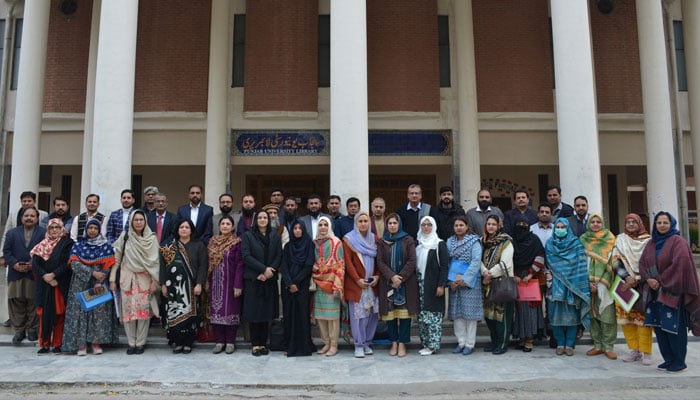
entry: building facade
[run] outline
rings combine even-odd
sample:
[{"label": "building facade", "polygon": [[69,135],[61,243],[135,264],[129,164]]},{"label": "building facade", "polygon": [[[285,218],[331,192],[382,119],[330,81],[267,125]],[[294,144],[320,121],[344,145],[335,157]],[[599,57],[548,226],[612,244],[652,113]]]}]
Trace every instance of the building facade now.
[{"label": "building facade", "polygon": [[[44,201],[61,194],[70,198],[74,215],[88,193],[100,193],[104,210],[119,208],[120,190],[155,185],[169,194],[171,207],[186,202],[188,184],[203,183],[206,203],[215,204],[219,194],[230,190],[238,200],[246,191],[266,200],[274,186],[302,198],[312,193],[359,197],[365,209],[374,195],[384,196],[390,209],[405,201],[407,185],[416,181],[424,187],[424,201],[435,203],[439,186],[453,185],[464,208],[475,207],[478,188],[490,187],[497,204],[509,209],[514,189],[527,187],[534,205],[542,201],[546,186],[560,184],[565,203],[580,194],[588,196],[591,211],[603,211],[617,233],[627,211],[650,215],[662,209],[683,215],[694,208],[694,158],[700,156],[700,113],[700,67],[700,5],[693,1],[629,0],[393,0],[371,1],[323,0],[197,0],[41,0],[3,2],[0,6],[4,34],[0,110],[3,120],[4,209],[17,207],[21,190],[41,190]],[[598,8],[612,3],[612,11]]]}]

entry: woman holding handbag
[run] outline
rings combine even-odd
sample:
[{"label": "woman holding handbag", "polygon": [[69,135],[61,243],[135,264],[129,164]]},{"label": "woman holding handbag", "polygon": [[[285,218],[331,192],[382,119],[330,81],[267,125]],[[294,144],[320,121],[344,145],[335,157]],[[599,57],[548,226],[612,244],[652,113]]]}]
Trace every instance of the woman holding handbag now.
[{"label": "woman holding handbag", "polygon": [[484,316],[490,332],[491,343],[483,349],[487,352],[491,352],[495,355],[504,354],[507,350],[512,329],[514,309],[514,301],[508,301],[503,303],[490,301],[489,298],[495,288],[492,284],[494,279],[508,279],[513,277],[513,247],[511,237],[502,230],[499,217],[495,215],[489,215],[486,220],[484,228],[484,235],[482,239],[483,248],[481,266],[481,272],[483,277],[484,311]]},{"label": "woman holding handbag", "polygon": [[[520,285],[527,285],[536,280],[536,290],[540,293],[540,275],[544,283],[544,248],[539,238],[529,230],[529,225],[524,216],[516,216],[513,232],[514,253],[513,260],[515,282]],[[534,337],[545,331],[544,317],[542,307],[542,301],[517,301],[514,325],[514,335],[520,339],[518,347],[524,352],[531,352],[534,346]]]},{"label": "woman holding handbag", "polygon": [[145,213],[141,210],[132,211],[129,220],[129,229],[122,232],[118,239],[114,244],[116,263],[110,274],[110,288],[114,293],[117,289],[117,275],[119,271],[119,286],[121,293],[121,316],[128,342],[127,355],[142,354],[146,343],[151,316],[159,316],[159,309],[154,293],[159,292],[160,254],[156,234],[152,232],[146,223]]}]

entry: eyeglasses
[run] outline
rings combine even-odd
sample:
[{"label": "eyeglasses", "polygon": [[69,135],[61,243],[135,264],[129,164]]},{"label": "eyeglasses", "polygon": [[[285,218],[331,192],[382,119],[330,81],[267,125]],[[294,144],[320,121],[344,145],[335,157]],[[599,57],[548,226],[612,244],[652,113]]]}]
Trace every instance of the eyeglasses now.
[{"label": "eyeglasses", "polygon": [[427,227],[434,226],[430,223],[422,223],[421,226],[423,226]]},{"label": "eyeglasses", "polygon": [[59,226],[51,226],[47,229],[54,230],[59,230],[62,228]]}]

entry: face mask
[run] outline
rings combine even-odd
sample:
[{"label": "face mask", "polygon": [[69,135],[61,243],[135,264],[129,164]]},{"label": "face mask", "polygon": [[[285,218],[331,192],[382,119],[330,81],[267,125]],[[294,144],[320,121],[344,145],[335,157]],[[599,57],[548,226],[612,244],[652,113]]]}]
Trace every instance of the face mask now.
[{"label": "face mask", "polygon": [[566,236],[567,234],[567,229],[565,228],[555,228],[554,231],[555,236],[559,238],[562,238]]}]

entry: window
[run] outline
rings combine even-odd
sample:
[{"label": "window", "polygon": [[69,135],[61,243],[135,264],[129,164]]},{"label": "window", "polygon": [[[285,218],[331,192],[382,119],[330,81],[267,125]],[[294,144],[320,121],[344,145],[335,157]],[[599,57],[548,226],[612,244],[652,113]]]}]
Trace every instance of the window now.
[{"label": "window", "polygon": [[20,54],[22,38],[23,19],[16,19],[15,33],[14,52],[12,67],[11,85],[10,88],[12,90],[17,90],[18,81]]},{"label": "window", "polygon": [[673,25],[675,49],[675,53],[677,73],[677,81],[678,91],[688,91],[687,82],[686,67],[684,45],[683,28],[682,21],[673,21]]},{"label": "window", "polygon": [[318,87],[330,87],[330,51],[331,53],[330,44],[330,15],[319,15],[318,28]]},{"label": "window", "polygon": [[449,31],[449,21],[448,16],[438,16],[439,56],[440,87],[450,87],[451,85],[450,52]]},{"label": "window", "polygon": [[234,15],[234,27],[233,50],[233,72],[232,87],[244,87],[244,67],[245,45],[245,14],[240,14],[238,15]]}]

